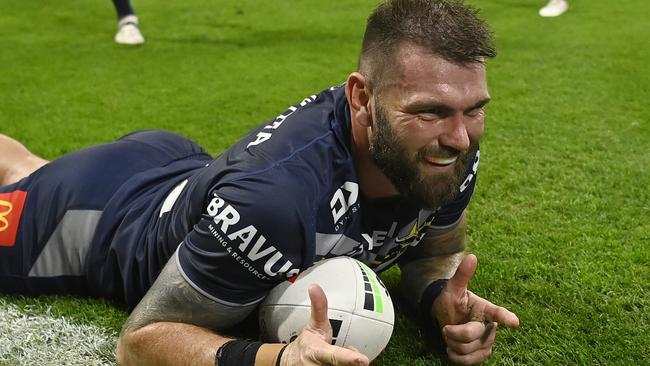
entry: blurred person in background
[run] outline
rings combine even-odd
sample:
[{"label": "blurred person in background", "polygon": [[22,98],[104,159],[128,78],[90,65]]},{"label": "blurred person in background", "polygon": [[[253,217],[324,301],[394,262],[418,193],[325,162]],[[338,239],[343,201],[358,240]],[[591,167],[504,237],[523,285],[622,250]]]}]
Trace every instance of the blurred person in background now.
[{"label": "blurred person in background", "polygon": [[113,0],[113,3],[117,12],[118,22],[117,26],[118,30],[114,38],[114,41],[119,44],[128,45],[140,45],[144,43],[144,38],[139,28],[139,21],[131,5],[130,0]]},{"label": "blurred person in background", "polygon": [[559,16],[563,14],[568,10],[569,6],[567,0],[550,0],[546,5],[539,10],[539,15],[543,17],[555,17]]}]

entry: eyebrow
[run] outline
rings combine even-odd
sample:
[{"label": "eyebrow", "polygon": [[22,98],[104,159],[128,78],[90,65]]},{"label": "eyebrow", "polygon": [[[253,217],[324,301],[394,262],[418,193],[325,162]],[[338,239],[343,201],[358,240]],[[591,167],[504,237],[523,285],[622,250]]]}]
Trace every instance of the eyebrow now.
[{"label": "eyebrow", "polygon": [[[454,109],[447,104],[422,100],[424,101],[417,101],[410,105],[409,104],[409,109],[416,110],[427,110],[450,111]],[[491,101],[491,98],[487,97],[478,101],[463,111],[468,111],[484,107],[486,105]]]},{"label": "eyebrow", "polygon": [[491,98],[487,97],[485,98],[480,100],[472,106],[466,110],[470,110],[484,107],[486,105],[491,101]]}]

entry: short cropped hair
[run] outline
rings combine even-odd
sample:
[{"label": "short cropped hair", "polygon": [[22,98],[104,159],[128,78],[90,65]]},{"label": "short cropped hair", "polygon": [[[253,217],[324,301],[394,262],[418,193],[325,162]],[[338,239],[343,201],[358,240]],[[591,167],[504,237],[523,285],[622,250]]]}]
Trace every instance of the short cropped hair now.
[{"label": "short cropped hair", "polygon": [[458,65],[481,62],[496,55],[492,33],[485,21],[479,18],[477,9],[458,0],[388,0],[378,6],[371,14],[368,19],[359,60],[359,70],[369,81],[371,86],[379,85],[385,74],[396,62],[394,58],[399,47],[404,44],[412,44],[428,50],[433,54]]}]

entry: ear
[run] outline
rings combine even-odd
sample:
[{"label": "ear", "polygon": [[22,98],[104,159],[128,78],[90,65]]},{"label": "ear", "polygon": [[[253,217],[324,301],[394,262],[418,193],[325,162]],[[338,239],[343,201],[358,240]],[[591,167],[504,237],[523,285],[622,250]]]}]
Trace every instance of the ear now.
[{"label": "ear", "polygon": [[354,72],[349,75],[346,84],[346,95],[350,109],[352,123],[358,123],[364,127],[368,127],[372,125],[372,113],[369,105],[371,94],[369,86],[365,76],[358,72]]}]

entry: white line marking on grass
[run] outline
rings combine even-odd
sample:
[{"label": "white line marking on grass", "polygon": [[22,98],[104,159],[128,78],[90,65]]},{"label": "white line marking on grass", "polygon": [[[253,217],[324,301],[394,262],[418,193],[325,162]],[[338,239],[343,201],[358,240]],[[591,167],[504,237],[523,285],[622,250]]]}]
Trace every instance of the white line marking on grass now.
[{"label": "white line marking on grass", "polygon": [[45,314],[26,314],[15,306],[0,299],[0,365],[73,365],[96,366],[112,365],[116,364],[114,353],[117,337],[113,332],[89,324],[77,324],[65,318],[56,318],[50,315],[48,310]]}]

